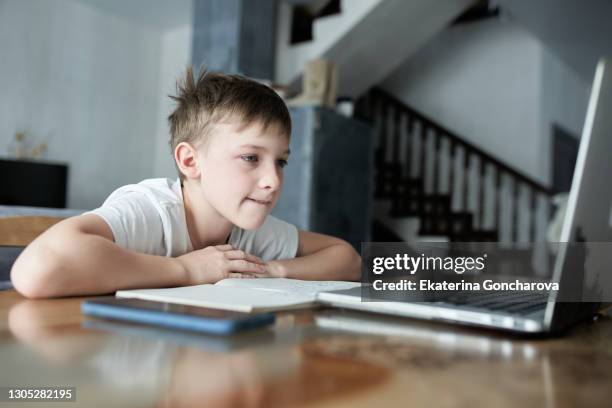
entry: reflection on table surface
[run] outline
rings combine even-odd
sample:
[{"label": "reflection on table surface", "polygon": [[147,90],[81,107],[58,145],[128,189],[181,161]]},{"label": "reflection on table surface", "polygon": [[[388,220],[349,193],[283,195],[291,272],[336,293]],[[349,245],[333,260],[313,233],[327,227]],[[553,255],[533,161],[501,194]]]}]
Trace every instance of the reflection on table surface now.
[{"label": "reflection on table surface", "polygon": [[0,297],[0,386],[76,386],[77,402],[65,406],[155,406],[159,407],[208,406],[249,406],[258,407],[300,405],[331,406],[411,405],[422,406],[517,406],[607,406],[608,390],[612,382],[612,323],[609,317],[601,317],[598,322],[583,324],[561,337],[548,339],[512,338],[508,334],[339,310],[309,310],[279,314],[275,326],[229,336],[212,336],[82,317],[79,308],[81,299],[25,300],[14,292],[1,292]]}]

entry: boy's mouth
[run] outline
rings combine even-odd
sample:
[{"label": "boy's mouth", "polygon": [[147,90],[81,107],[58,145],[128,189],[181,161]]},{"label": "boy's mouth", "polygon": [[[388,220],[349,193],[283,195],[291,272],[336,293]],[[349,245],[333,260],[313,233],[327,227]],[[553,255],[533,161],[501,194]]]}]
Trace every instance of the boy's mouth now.
[{"label": "boy's mouth", "polygon": [[259,200],[249,197],[247,197],[247,200],[254,202],[261,205],[266,205],[266,206],[271,204],[271,200]]}]

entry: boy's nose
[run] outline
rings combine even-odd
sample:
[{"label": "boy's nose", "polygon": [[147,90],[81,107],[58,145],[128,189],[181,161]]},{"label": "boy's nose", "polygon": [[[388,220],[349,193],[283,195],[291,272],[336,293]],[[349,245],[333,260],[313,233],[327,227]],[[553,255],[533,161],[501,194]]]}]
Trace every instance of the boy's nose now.
[{"label": "boy's nose", "polygon": [[281,182],[281,177],[276,169],[269,169],[261,176],[259,184],[260,188],[269,190],[274,191],[278,190],[282,181]]}]

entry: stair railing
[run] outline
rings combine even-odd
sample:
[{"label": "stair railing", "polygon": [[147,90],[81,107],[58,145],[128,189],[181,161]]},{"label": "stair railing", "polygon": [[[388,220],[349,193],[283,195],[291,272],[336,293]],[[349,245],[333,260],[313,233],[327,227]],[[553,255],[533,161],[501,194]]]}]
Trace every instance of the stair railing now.
[{"label": "stair railing", "polygon": [[425,192],[432,195],[445,193],[450,195],[452,209],[473,213],[473,227],[482,230],[497,230],[500,242],[525,242],[543,240],[552,209],[550,189],[516,170],[422,114],[416,111],[381,89],[375,88],[357,101],[356,115],[373,122],[377,135],[376,165],[377,169],[377,190],[380,196],[397,197],[402,195],[406,179],[420,178]]}]

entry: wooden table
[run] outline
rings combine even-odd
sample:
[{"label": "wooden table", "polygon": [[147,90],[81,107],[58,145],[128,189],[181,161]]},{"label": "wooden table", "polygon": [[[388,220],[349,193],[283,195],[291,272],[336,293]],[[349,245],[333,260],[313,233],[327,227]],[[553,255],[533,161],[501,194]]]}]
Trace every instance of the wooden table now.
[{"label": "wooden table", "polygon": [[[465,329],[404,319],[386,319],[379,324],[369,315],[330,310],[310,310],[279,314],[275,326],[230,337],[213,337],[84,318],[79,311],[81,298],[49,300],[26,300],[13,291],[0,292],[0,386],[76,386],[77,401],[52,406],[201,407],[217,406],[282,407],[299,405],[345,407],[425,406],[430,407],[558,407],[612,406],[612,319],[602,315],[596,322],[583,324],[561,337],[549,339],[522,339],[483,330]],[[363,320],[362,333],[321,328],[345,318]],[[21,403],[17,406],[45,406],[40,403]]]}]

